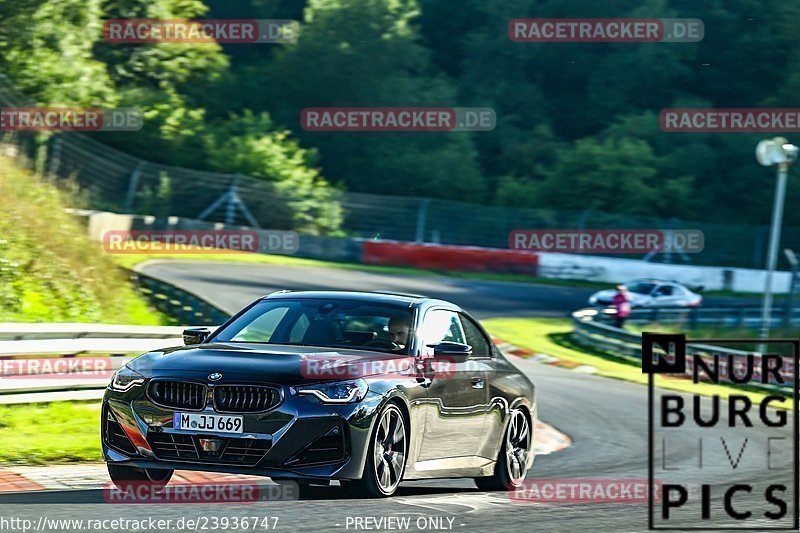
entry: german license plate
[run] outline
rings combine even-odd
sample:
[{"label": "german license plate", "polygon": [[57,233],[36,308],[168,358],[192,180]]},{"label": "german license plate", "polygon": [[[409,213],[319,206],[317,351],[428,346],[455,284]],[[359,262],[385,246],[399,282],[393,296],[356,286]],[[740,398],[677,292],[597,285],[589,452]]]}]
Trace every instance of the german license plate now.
[{"label": "german license plate", "polygon": [[243,416],[235,416],[195,413],[190,413],[174,412],[173,428],[177,430],[198,431],[209,431],[217,433],[230,433],[239,434],[243,433]]}]

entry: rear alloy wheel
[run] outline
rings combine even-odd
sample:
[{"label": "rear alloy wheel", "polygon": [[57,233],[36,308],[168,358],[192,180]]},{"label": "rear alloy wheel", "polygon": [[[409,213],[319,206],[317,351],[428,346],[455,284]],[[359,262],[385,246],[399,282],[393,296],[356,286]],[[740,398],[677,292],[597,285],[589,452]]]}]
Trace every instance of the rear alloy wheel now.
[{"label": "rear alloy wheel", "polygon": [[117,488],[124,492],[130,492],[137,491],[143,486],[148,488],[147,493],[156,493],[162,491],[168,484],[173,474],[174,470],[164,469],[140,468],[117,464],[107,463],[108,472],[111,479]]},{"label": "rear alloy wheel", "polygon": [[502,448],[492,476],[488,477],[475,478],[476,485],[482,490],[490,491],[499,490],[509,490],[522,484],[526,476],[528,459],[532,452],[532,433],[528,419],[524,412],[519,409],[513,409],[510,414],[510,419],[506,431]]},{"label": "rear alloy wheel", "polygon": [[393,495],[402,479],[407,459],[407,434],[403,414],[395,404],[389,404],[381,413],[373,431],[363,476],[360,480],[341,481],[343,488],[357,496],[368,497],[387,497]]}]

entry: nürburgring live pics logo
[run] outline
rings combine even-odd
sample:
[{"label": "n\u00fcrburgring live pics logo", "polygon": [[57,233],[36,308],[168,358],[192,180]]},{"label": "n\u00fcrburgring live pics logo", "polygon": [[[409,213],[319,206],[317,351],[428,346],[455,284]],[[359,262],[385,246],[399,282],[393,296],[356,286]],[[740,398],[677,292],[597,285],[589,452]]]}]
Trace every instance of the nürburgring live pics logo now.
[{"label": "n\u00fcrburgring live pics logo", "polygon": [[[753,344],[754,339],[719,339],[687,340],[684,334],[642,333],[642,369],[648,376],[648,527],[652,530],[797,530],[800,526],[798,510],[798,387],[797,374],[800,339],[763,340],[772,353],[759,354],[713,346]],[[692,383],[725,384],[740,389],[729,393],[726,402],[715,390],[711,396],[655,390],[655,373],[665,378],[690,379]],[[656,509],[652,496],[655,478],[661,483],[661,499]],[[777,354],[781,348],[792,356]]]}]

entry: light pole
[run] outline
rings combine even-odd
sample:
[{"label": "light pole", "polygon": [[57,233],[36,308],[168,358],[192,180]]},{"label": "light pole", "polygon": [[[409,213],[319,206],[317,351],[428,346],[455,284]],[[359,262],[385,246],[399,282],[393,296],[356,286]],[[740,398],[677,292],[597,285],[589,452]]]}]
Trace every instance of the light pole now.
[{"label": "light pole", "polygon": [[[796,146],[789,143],[785,138],[777,137],[773,139],[761,141],[756,148],[756,157],[759,163],[764,166],[770,166],[777,165],[777,178],[771,225],[764,294],[763,293],[760,339],[765,340],[769,337],[772,302],[772,277],[776,266],[780,237],[787,178],[789,165],[796,161],[800,149]],[[759,352],[763,354],[766,350],[766,344],[762,342],[759,346]]]},{"label": "light pole", "polygon": [[783,251],[789,263],[790,263],[791,271],[789,292],[786,300],[784,314],[784,327],[788,329],[791,325],[794,295],[796,290],[796,283],[798,271],[798,266],[800,266],[800,262],[793,250],[787,248]]}]

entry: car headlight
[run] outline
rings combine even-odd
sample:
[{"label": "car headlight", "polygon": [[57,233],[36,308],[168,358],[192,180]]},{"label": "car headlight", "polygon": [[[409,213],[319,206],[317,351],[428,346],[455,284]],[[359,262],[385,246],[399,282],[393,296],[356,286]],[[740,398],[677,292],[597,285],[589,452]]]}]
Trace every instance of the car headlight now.
[{"label": "car headlight", "polygon": [[589,302],[593,304],[597,302],[598,300],[597,296],[593,295],[589,297]]},{"label": "car headlight", "polygon": [[144,383],[144,376],[134,371],[126,366],[122,366],[113,376],[109,388],[113,390],[123,392],[127,391],[133,387]]},{"label": "car headlight", "polygon": [[353,380],[341,381],[296,386],[291,389],[297,395],[309,395],[315,397],[324,403],[354,403],[359,402],[364,399],[368,391],[368,384],[361,378]]}]

